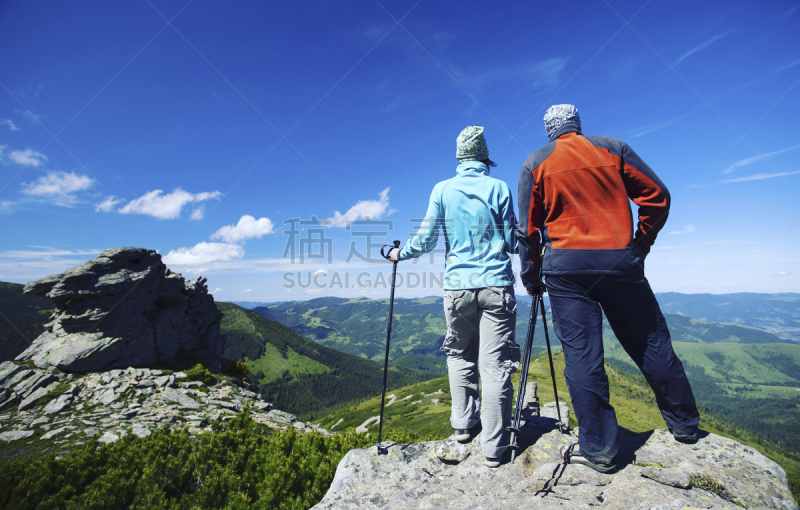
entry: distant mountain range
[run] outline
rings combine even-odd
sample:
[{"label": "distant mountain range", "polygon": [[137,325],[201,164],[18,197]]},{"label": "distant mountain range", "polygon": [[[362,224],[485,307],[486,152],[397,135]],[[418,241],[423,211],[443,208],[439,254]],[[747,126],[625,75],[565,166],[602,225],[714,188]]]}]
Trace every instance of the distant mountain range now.
[{"label": "distant mountain range", "polygon": [[800,294],[794,293],[767,294],[753,293],[741,293],[717,295],[713,294],[694,294],[660,293],[656,295],[662,310],[666,314],[677,314],[718,323],[741,325],[773,333],[784,341],[800,343]]},{"label": "distant mountain range", "polygon": [[[287,302],[256,307],[254,311],[284,324],[315,342],[351,354],[378,361],[384,356],[386,321],[388,317],[388,300],[353,299],[326,297],[303,301]],[[390,359],[399,364],[407,364],[409,355],[418,362],[418,356],[438,356],[446,329],[442,298],[403,299],[396,297],[394,307],[393,330]],[[787,341],[773,333],[749,327],[717,323],[676,314],[665,314],[674,341],[702,343],[771,343]],[[523,345],[526,337],[531,304],[522,300],[517,301],[517,342]],[[534,339],[534,345],[546,345],[540,319]],[[560,344],[553,331],[548,307],[547,312],[551,341],[555,345]],[[800,299],[795,305],[800,315]],[[606,322],[607,334],[613,336]]]}]

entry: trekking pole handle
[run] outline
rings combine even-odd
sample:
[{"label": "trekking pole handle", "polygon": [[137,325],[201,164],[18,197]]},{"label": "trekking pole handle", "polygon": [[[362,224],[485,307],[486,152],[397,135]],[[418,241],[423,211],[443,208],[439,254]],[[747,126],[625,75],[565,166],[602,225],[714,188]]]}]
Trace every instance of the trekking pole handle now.
[{"label": "trekking pole handle", "polygon": [[[391,245],[383,245],[380,250],[381,256],[387,260],[391,260],[390,254],[392,249],[401,247],[400,246],[400,240],[397,240],[393,241],[393,246]],[[389,251],[388,252],[384,252],[384,250],[388,247],[389,247]]]}]

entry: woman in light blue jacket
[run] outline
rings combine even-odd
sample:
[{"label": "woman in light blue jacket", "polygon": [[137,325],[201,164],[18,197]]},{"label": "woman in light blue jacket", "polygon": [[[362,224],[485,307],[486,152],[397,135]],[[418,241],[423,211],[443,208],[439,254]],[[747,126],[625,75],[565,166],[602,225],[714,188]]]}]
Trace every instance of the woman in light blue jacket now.
[{"label": "woman in light blue jacket", "polygon": [[[515,342],[516,305],[511,257],[517,250],[513,201],[508,186],[503,182],[489,176],[491,166],[497,166],[490,160],[482,126],[469,126],[462,131],[457,140],[457,158],[460,163],[453,178],[440,182],[434,187],[424,220],[417,234],[405,247],[392,250],[391,259],[401,261],[420,256],[431,251],[437,243],[440,227],[444,234],[446,249],[444,287],[444,299],[447,331],[442,349],[446,354],[452,401],[451,423],[460,442],[469,442],[478,423],[482,426],[481,443],[487,466],[498,467],[509,442],[505,430],[510,421],[513,393],[511,374],[519,365],[519,348]],[[484,386],[479,396],[479,373]]]}]

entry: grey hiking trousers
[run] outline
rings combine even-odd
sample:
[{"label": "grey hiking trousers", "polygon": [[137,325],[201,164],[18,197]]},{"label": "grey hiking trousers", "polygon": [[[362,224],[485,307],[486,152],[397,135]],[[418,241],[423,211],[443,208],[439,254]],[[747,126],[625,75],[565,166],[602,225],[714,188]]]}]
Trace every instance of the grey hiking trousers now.
[{"label": "grey hiking trousers", "polygon": [[[513,286],[458,290],[446,290],[444,296],[447,331],[441,350],[446,353],[452,403],[451,424],[454,429],[469,429],[481,422],[482,427],[481,438],[482,451],[486,457],[500,457],[508,446],[508,436],[504,430],[510,423],[513,393],[511,375],[519,366],[520,350],[515,341],[516,303]],[[479,394],[479,381],[478,366],[482,383],[482,400]]]}]

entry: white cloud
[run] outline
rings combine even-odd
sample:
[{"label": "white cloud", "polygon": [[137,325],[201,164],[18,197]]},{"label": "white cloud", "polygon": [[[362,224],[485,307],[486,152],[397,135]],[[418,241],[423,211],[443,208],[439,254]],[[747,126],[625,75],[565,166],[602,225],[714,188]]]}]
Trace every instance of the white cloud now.
[{"label": "white cloud", "polygon": [[797,149],[800,148],[800,144],[796,145],[768,153],[763,154],[741,160],[735,163],[722,172],[722,174],[727,174],[735,171],[737,167],[741,167],[746,166],[754,162],[759,161],[763,158]]},{"label": "white cloud", "polygon": [[91,187],[95,181],[87,176],[81,176],[74,173],[55,172],[51,172],[46,175],[30,183],[22,185],[24,194],[31,196],[53,200],[61,205],[68,205],[73,203],[77,199],[73,194]]},{"label": "white cloud", "polygon": [[194,210],[193,211],[190,218],[192,220],[199,220],[203,218],[204,214],[204,209],[203,207],[199,207]]},{"label": "white cloud", "polygon": [[334,227],[345,227],[350,223],[360,218],[378,219],[387,214],[391,214],[394,210],[388,210],[389,206],[389,199],[388,194],[391,188],[386,188],[379,195],[379,200],[366,200],[360,201],[349,209],[346,213],[342,214],[337,210],[332,217],[327,220]]},{"label": "white cloud", "polygon": [[20,128],[16,126],[14,122],[12,120],[8,119],[0,119],[0,126],[4,125],[9,127],[8,128],[12,131],[20,131]]},{"label": "white cloud", "polygon": [[685,234],[692,233],[696,231],[696,227],[693,225],[686,225],[683,229],[675,231],[669,232],[669,234]]},{"label": "white cloud", "polygon": [[258,238],[275,231],[274,225],[271,220],[265,217],[256,220],[253,216],[247,215],[243,215],[236,225],[229,225],[222,227],[209,237],[212,239],[219,239],[229,243],[238,243],[253,238]]},{"label": "white cloud", "polygon": [[44,164],[48,158],[44,155],[29,148],[23,151],[12,151],[9,155],[10,159],[14,162],[21,165],[28,166],[38,167]]},{"label": "white cloud", "polygon": [[210,293],[212,294],[216,294],[223,291],[224,290],[220,288],[216,288]]},{"label": "white cloud", "polygon": [[780,277],[793,275],[795,273],[791,272],[782,271],[777,273],[766,275],[769,277]]},{"label": "white cloud", "polygon": [[23,250],[9,250],[0,252],[0,281],[7,281],[19,283],[25,283],[29,281],[60,273],[72,267],[81,265],[88,259],[96,257],[102,250],[98,249],[82,250],[59,249],[45,246],[28,246]]},{"label": "white cloud", "polygon": [[242,247],[234,244],[201,242],[190,248],[180,248],[169,252],[164,258],[164,263],[168,265],[197,267],[207,265],[216,262],[227,262],[237,260],[244,256],[244,251]]},{"label": "white cloud", "polygon": [[320,269],[315,272],[314,271],[314,276],[326,276],[329,274],[324,269]]},{"label": "white cloud", "polygon": [[560,72],[563,70],[567,62],[567,59],[561,58],[551,58],[535,65],[531,71],[533,79],[533,85],[536,89],[541,86],[548,87],[553,87],[558,85]]},{"label": "white cloud", "polygon": [[179,217],[182,209],[187,204],[193,202],[200,202],[220,196],[221,192],[205,192],[196,194],[192,194],[177,187],[172,193],[162,196],[163,190],[156,190],[149,192],[138,198],[133,200],[119,210],[120,213],[127,214],[144,214],[152,216],[158,219],[174,219]]},{"label": "white cloud", "polygon": [[729,30],[722,34],[716,35],[704,42],[692,48],[685,53],[674,62],[673,61],[673,66],[677,66],[684,60],[690,56],[709,46],[715,42],[725,37],[730,34],[733,30]]},{"label": "white cloud", "polygon": [[109,196],[106,200],[96,205],[95,212],[110,212],[113,207],[118,204],[121,200],[113,196]]},{"label": "white cloud", "polygon": [[786,176],[800,173],[800,171],[794,171],[790,172],[786,172],[767,174],[766,173],[756,174],[748,176],[730,179],[724,180],[723,182],[735,183],[736,182],[744,182],[753,181]]},{"label": "white cloud", "polygon": [[244,289],[244,290],[239,293],[247,293],[252,292],[252,289]]},{"label": "white cloud", "polygon": [[560,75],[569,59],[556,57],[534,63],[517,64],[510,66],[483,68],[481,72],[466,73],[459,70],[453,70],[452,73],[460,83],[471,89],[481,89],[496,82],[525,82],[536,88],[542,88],[546,89],[556,87],[560,82]]}]

